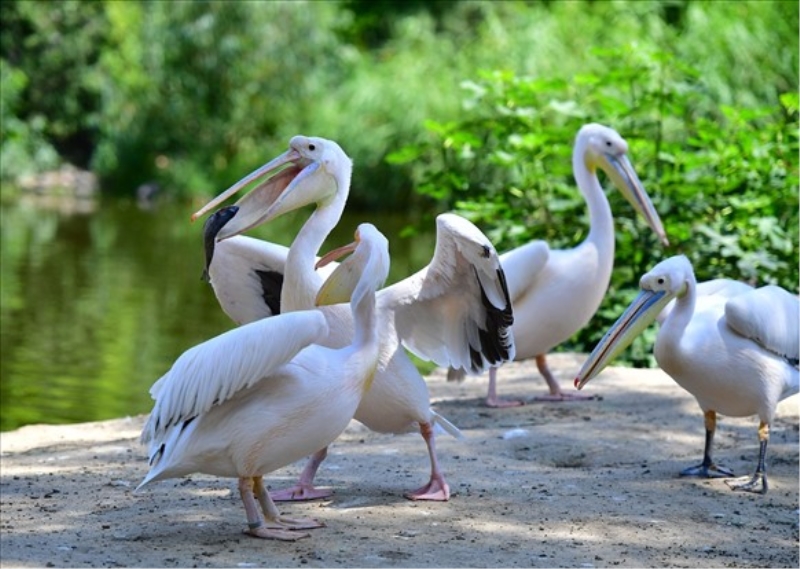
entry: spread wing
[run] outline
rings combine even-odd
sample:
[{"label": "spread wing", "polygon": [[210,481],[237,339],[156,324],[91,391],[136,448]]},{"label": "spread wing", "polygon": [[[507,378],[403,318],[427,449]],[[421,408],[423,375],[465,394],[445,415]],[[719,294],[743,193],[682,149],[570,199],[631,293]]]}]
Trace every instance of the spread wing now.
[{"label": "spread wing", "polygon": [[285,264],[288,248],[284,246],[244,236],[236,236],[215,244],[213,260],[208,268],[209,281],[223,311],[237,324],[243,324],[280,313],[280,298]]},{"label": "spread wing", "polygon": [[468,220],[453,214],[443,214],[437,217],[437,247],[429,265],[418,273],[381,291],[379,295],[380,309],[393,312],[396,330],[405,347],[420,357],[434,361],[437,365],[463,369],[476,373],[488,367],[513,358],[514,346],[510,328],[513,321],[511,303],[504,273],[495,249],[483,233]]}]

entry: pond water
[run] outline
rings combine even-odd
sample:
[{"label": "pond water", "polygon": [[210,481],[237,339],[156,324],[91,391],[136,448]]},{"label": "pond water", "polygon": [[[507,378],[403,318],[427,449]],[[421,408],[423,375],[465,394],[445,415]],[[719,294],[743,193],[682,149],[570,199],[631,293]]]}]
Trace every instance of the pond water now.
[{"label": "pond water", "polygon": [[[160,203],[149,209],[138,208],[136,201],[118,199],[93,202],[24,199],[2,206],[0,255],[0,430],[10,430],[29,423],[66,423],[100,420],[148,412],[153,404],[147,390],[185,350],[234,326],[219,308],[210,286],[199,279],[204,265],[201,222],[189,223],[189,216],[199,204]],[[346,213],[323,250],[351,241],[356,225],[370,220],[389,237],[392,260],[390,283],[406,276],[428,263],[436,240],[433,221],[412,223],[405,214]],[[249,235],[288,245],[310,211],[300,211],[253,230]],[[400,236],[408,225],[420,225],[412,236]]]}]

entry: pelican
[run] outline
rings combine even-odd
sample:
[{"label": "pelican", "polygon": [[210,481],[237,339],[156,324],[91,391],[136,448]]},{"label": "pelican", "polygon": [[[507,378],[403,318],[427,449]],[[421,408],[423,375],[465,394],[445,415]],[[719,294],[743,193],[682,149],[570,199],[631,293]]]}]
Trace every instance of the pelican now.
[{"label": "pelican", "polygon": [[[461,434],[451,423],[431,409],[428,388],[403,346],[425,359],[475,372],[513,357],[513,341],[509,329],[513,318],[508,293],[497,253],[486,237],[472,224],[460,216],[444,214],[437,217],[437,247],[429,265],[406,279],[378,292],[377,305],[381,348],[376,377],[355,413],[355,418],[373,431],[388,433],[402,433],[419,430],[427,446],[432,471],[426,485],[404,494],[412,500],[448,501],[451,493],[437,460],[433,427],[438,424],[455,437]],[[262,282],[256,282],[252,267],[257,265],[282,274],[282,288],[268,296],[280,296],[279,306],[252,311],[250,318],[258,318],[270,311],[288,312],[308,308],[322,280],[314,270],[317,252],[340,218],[348,196],[353,163],[335,141],[298,135],[291,140],[288,151],[245,177],[194,214],[193,218],[203,215],[246,186],[258,181],[256,187],[237,202],[238,211],[224,223],[207,222],[208,234],[217,243],[208,272],[219,302],[228,313],[224,299],[234,296],[228,285],[233,281],[249,281],[247,298],[238,299],[239,306],[263,304]],[[242,263],[238,272],[222,271],[224,257],[243,243],[240,233],[310,203],[317,206],[287,251]],[[313,499],[329,496],[332,491],[313,487],[315,473],[327,454],[327,448],[322,448],[310,458],[296,486],[272,493],[275,500]],[[334,308],[325,311],[331,333],[324,345],[335,347],[348,343],[352,334],[352,318],[347,311]]]},{"label": "pelican", "polygon": [[[387,240],[373,225],[363,224],[357,229],[353,255],[337,267],[318,294],[318,303],[329,304],[349,300],[355,329],[350,345],[334,350],[319,344],[329,336],[328,321],[320,310],[299,311],[261,320],[234,329],[194,347],[182,354],[171,368],[150,390],[156,402],[142,433],[142,441],[149,444],[150,470],[137,489],[155,481],[200,472],[218,476],[238,478],[250,535],[265,539],[295,540],[309,535],[296,531],[323,526],[316,520],[283,518],[264,487],[263,476],[331,443],[346,428],[374,375],[378,359],[379,341],[376,321],[375,292],[388,276],[389,261]],[[256,499],[260,503],[264,518],[259,514]]]},{"label": "pelican", "polygon": [[[512,329],[516,348],[515,361],[534,357],[539,371],[548,384],[549,394],[533,398],[537,400],[556,401],[592,398],[563,392],[547,365],[546,354],[586,325],[599,307],[609,285],[613,264],[615,243],[613,219],[609,204],[597,176],[597,169],[601,168],[664,243],[668,243],[661,221],[627,156],[628,144],[615,130],[599,124],[586,124],[577,133],[573,153],[573,171],[576,182],[588,206],[591,228],[586,239],[576,247],[566,250],[551,250],[546,242],[537,240],[502,254],[500,260],[506,276],[515,317]],[[525,401],[500,399],[497,395],[496,382],[497,369],[493,366],[489,372],[489,382],[486,404],[491,407],[521,406]],[[459,381],[465,376],[462,371],[450,369],[447,379]]]},{"label": "pelican", "polygon": [[579,389],[595,376],[672,302],[671,310],[662,315],[663,321],[657,336],[654,352],[658,365],[683,388],[693,395],[704,413],[706,434],[703,462],[680,472],[681,476],[733,477],[732,471],[713,462],[712,453],[718,413],[738,417],[758,415],[760,450],[756,469],[752,477],[727,482],[732,489],[765,494],[768,488],[765,461],[770,426],[778,402],[798,392],[798,376],[800,304],[796,296],[777,286],[767,286],[755,289],[742,283],[725,279],[709,281],[700,296],[691,263],[683,255],[670,258],[658,264],[640,279],[641,292],[597,345],[579,372],[574,384]]}]

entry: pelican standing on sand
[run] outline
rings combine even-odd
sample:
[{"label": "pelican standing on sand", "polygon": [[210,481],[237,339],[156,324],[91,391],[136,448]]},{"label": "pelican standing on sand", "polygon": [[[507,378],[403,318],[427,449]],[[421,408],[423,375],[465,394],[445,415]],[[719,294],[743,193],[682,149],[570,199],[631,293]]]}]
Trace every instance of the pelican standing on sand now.
[{"label": "pelican standing on sand", "polygon": [[[328,323],[321,310],[291,312],[241,326],[194,347],[182,354],[171,368],[150,390],[156,402],[142,433],[142,442],[149,444],[150,470],[138,488],[158,480],[183,476],[195,472],[239,479],[239,489],[247,517],[250,536],[292,541],[309,535],[295,531],[323,526],[315,520],[298,520],[282,517],[264,487],[263,476],[331,443],[347,426],[374,376],[378,359],[379,341],[376,322],[375,293],[388,276],[389,260],[387,240],[372,225],[362,223],[356,234],[355,253],[338,267],[318,292],[319,303],[338,303],[349,299],[355,330],[350,345],[335,350],[319,344],[329,336]],[[267,521],[258,512],[257,500]]]},{"label": "pelican standing on sand", "polygon": [[[602,169],[638,213],[642,215],[664,245],[668,243],[661,221],[627,156],[628,144],[615,130],[599,124],[586,124],[577,133],[573,153],[573,171],[576,182],[587,204],[590,218],[590,230],[586,239],[578,246],[567,250],[551,250],[545,241],[537,240],[502,254],[500,260],[506,276],[514,313],[513,333],[516,347],[515,361],[534,357],[539,371],[548,384],[549,395],[535,397],[534,400],[557,401],[592,398],[563,392],[547,365],[546,354],[585,326],[598,309],[609,285],[613,266],[615,244],[614,225],[610,206],[597,177],[597,168]],[[525,401],[500,399],[497,395],[496,384],[497,369],[493,366],[489,372],[489,383],[486,403],[490,408],[522,405]],[[463,380],[464,373],[451,369],[448,374],[448,380]]]},{"label": "pelican standing on sand", "polygon": [[[469,221],[450,213],[437,217],[437,246],[430,264],[417,273],[379,292],[377,303],[381,348],[376,377],[355,413],[355,418],[374,431],[396,433],[418,430],[426,442],[432,471],[427,484],[405,495],[414,500],[449,500],[450,492],[436,458],[433,427],[436,422],[456,436],[459,431],[431,408],[427,385],[406,352],[403,345],[424,359],[476,372],[513,357],[513,342],[509,331],[513,316],[503,273],[497,254],[488,239]],[[228,314],[227,305],[249,306],[262,303],[264,281],[254,278],[253,261],[243,263],[238,273],[218,270],[244,242],[238,234],[305,205],[316,204],[316,208],[297,235],[287,253],[273,247],[256,261],[258,266],[282,277],[281,289],[266,296],[281,298],[273,310],[284,312],[305,309],[313,300],[322,278],[314,269],[317,251],[341,217],[348,195],[353,164],[338,144],[322,138],[296,136],[290,142],[289,150],[239,181],[196,213],[193,218],[202,215],[256,180],[259,185],[237,202],[238,211],[224,225],[208,222],[209,232],[216,231],[216,247],[208,270],[215,293]],[[313,487],[315,473],[328,452],[322,447],[311,457],[296,486],[271,494],[277,500],[314,499],[330,495],[330,490]],[[325,345],[335,347],[349,343],[352,332],[352,318],[347,311],[334,308],[326,311],[331,333]],[[240,298],[227,287],[228,283],[247,281],[248,298]],[[263,307],[250,318],[262,317],[268,309]]]},{"label": "pelican standing on sand", "polygon": [[674,305],[664,314],[654,351],[658,365],[682,387],[694,396],[704,413],[706,434],[703,462],[682,471],[681,476],[732,477],[732,471],[713,462],[712,453],[717,414],[740,417],[758,415],[760,448],[757,466],[752,477],[728,482],[732,489],[766,494],[768,488],[765,460],[770,428],[778,402],[798,392],[798,377],[800,302],[796,296],[777,286],[767,286],[755,289],[744,284],[722,279],[710,282],[702,296],[697,294],[697,285],[691,263],[682,255],[662,261],[640,279],[641,292],[594,349],[574,381],[578,390],[594,377],[674,300]]}]

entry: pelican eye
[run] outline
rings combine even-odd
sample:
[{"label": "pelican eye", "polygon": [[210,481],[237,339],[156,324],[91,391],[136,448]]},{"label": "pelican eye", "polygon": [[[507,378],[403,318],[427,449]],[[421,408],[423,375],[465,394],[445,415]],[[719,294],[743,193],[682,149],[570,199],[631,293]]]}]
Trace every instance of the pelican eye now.
[{"label": "pelican eye", "polygon": [[610,140],[606,140],[605,143],[607,147],[611,148],[612,146],[612,142]]},{"label": "pelican eye", "polygon": [[308,147],[309,150],[312,151],[316,150],[316,146],[312,143],[310,143]]},{"label": "pelican eye", "polygon": [[659,285],[663,285],[665,283],[665,279],[663,277],[659,277],[657,280],[657,282]]}]

